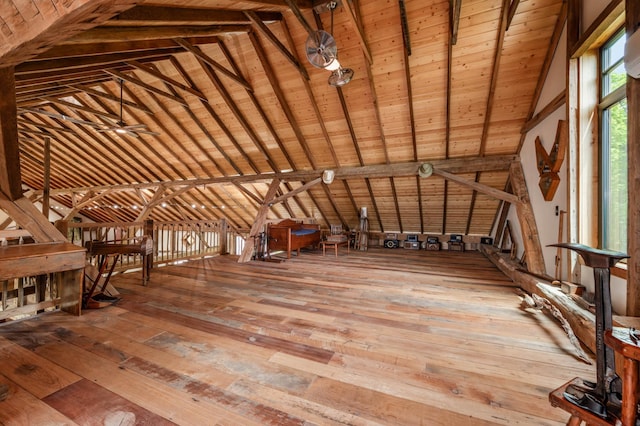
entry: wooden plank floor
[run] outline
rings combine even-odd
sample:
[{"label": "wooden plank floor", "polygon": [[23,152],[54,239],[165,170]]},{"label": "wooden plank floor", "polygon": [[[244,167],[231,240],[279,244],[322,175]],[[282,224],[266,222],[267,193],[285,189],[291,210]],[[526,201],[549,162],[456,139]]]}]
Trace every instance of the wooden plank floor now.
[{"label": "wooden plank floor", "polygon": [[80,318],[57,312],[0,326],[0,383],[9,386],[9,396],[0,403],[1,424],[159,425],[166,424],[199,425],[505,425],[560,425],[569,418],[566,413],[549,405],[547,393],[575,376],[595,379],[595,368],[578,360],[560,326],[548,315],[523,311],[513,285],[478,252],[459,253],[374,249],[324,257],[318,252],[308,252],[281,263],[264,262],[236,263],[236,257],[226,256],[154,269],[148,287],[141,286],[139,273],[117,275],[112,282],[122,291],[122,300],[109,308],[88,311]]}]

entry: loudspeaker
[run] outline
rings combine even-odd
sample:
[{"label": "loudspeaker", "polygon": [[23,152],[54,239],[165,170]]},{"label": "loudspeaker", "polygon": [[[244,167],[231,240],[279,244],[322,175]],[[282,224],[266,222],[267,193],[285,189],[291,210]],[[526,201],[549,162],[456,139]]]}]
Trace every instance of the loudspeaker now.
[{"label": "loudspeaker", "polygon": [[389,248],[398,248],[399,246],[399,241],[397,240],[385,239],[384,242],[384,247]]},{"label": "loudspeaker", "polygon": [[416,241],[404,241],[403,245],[404,249],[411,249],[416,250],[420,249],[420,243]]},{"label": "loudspeaker", "polygon": [[492,245],[493,243],[493,238],[487,237],[481,237],[481,244]]}]

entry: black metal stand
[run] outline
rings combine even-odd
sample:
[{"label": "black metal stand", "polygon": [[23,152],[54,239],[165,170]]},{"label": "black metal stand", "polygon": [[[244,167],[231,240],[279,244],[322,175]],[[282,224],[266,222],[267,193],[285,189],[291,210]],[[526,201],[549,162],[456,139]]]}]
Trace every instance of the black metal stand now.
[{"label": "black metal stand", "polygon": [[596,383],[584,380],[582,386],[573,384],[567,386],[564,395],[567,400],[604,418],[608,417],[610,409],[619,412],[621,404],[621,396],[622,388],[621,381],[616,372],[614,350],[604,344],[604,330],[612,330],[612,315],[610,285],[610,268],[622,259],[630,257],[626,254],[613,251],[597,249],[580,244],[572,243],[558,243],[550,246],[565,248],[575,251],[583,258],[585,265],[593,268],[595,288],[596,344],[596,356],[597,378]]}]

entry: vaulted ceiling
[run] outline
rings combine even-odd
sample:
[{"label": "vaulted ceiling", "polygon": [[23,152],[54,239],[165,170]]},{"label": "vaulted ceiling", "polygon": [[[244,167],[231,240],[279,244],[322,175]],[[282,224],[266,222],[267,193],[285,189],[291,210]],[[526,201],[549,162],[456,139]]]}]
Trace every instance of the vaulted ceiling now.
[{"label": "vaulted ceiling", "polygon": [[[49,140],[51,152],[51,194],[55,200],[96,221],[135,221],[144,210],[155,220],[215,219],[225,217],[236,229],[249,229],[275,175],[281,178],[278,196],[298,190],[331,168],[338,176],[331,185],[317,184],[271,207],[271,218],[313,217],[324,226],[336,223],[355,228],[361,207],[368,207],[369,230],[388,232],[490,234],[501,201],[441,176],[418,178],[416,163],[438,162],[463,179],[500,190],[507,188],[509,160],[519,153],[524,130],[531,121],[564,15],[563,0],[341,0],[332,15],[325,1],[297,0],[232,1],[194,0],[128,1],[133,6],[99,24],[84,23],[88,28],[43,50],[40,55],[15,66],[22,181],[30,189],[43,190],[45,141]],[[339,88],[328,85],[329,71],[313,67],[306,58],[305,45],[309,33],[321,28],[334,34],[341,64],[354,70],[353,80]],[[41,2],[11,0],[0,7],[0,27],[5,33],[50,11],[41,8]],[[106,130],[119,121],[133,127],[135,134]]]}]

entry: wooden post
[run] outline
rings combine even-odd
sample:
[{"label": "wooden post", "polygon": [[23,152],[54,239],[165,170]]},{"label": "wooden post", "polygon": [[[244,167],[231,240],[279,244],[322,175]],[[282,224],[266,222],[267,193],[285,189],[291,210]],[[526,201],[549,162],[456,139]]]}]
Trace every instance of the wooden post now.
[{"label": "wooden post", "polygon": [[45,137],[44,142],[44,166],[43,187],[42,210],[43,215],[48,219],[49,218],[50,202],[50,173],[51,151],[51,145],[49,137]]},{"label": "wooden post", "polygon": [[[640,200],[637,195],[640,190],[640,146],[638,142],[640,138],[640,80],[627,77],[628,132],[628,243],[627,252],[630,256],[628,263],[626,314],[630,316],[640,316]],[[640,5],[637,0],[626,0],[626,23],[627,37],[635,31],[640,31]]]},{"label": "wooden post", "polygon": [[254,239],[261,231],[266,220],[267,215],[280,183],[279,178],[274,178],[269,188],[264,201],[260,207],[254,223],[251,228],[248,238],[246,239],[244,248],[242,253],[238,260],[238,263],[243,263],[247,262],[251,259],[255,245]]},{"label": "wooden post", "polygon": [[516,210],[522,233],[524,249],[526,254],[528,270],[533,273],[541,275],[547,274],[534,213],[530,201],[522,167],[521,162],[512,162],[510,169],[510,178],[515,195],[521,200],[515,204]]},{"label": "wooden post", "polygon": [[154,263],[154,257],[156,250],[157,245],[156,241],[156,237],[154,234],[154,221],[150,219],[146,219],[144,223],[143,235],[151,238],[153,243],[154,247],[150,254],[146,256],[149,264],[149,268],[152,268]]},{"label": "wooden post", "polygon": [[221,218],[219,222],[219,239],[220,255],[228,254],[228,248],[227,244],[228,234],[228,224],[225,218]]},{"label": "wooden post", "polygon": [[17,110],[15,80],[14,67],[0,68],[0,100],[0,192],[4,193],[5,197],[10,200],[14,201],[22,197],[20,162],[17,125]]}]

